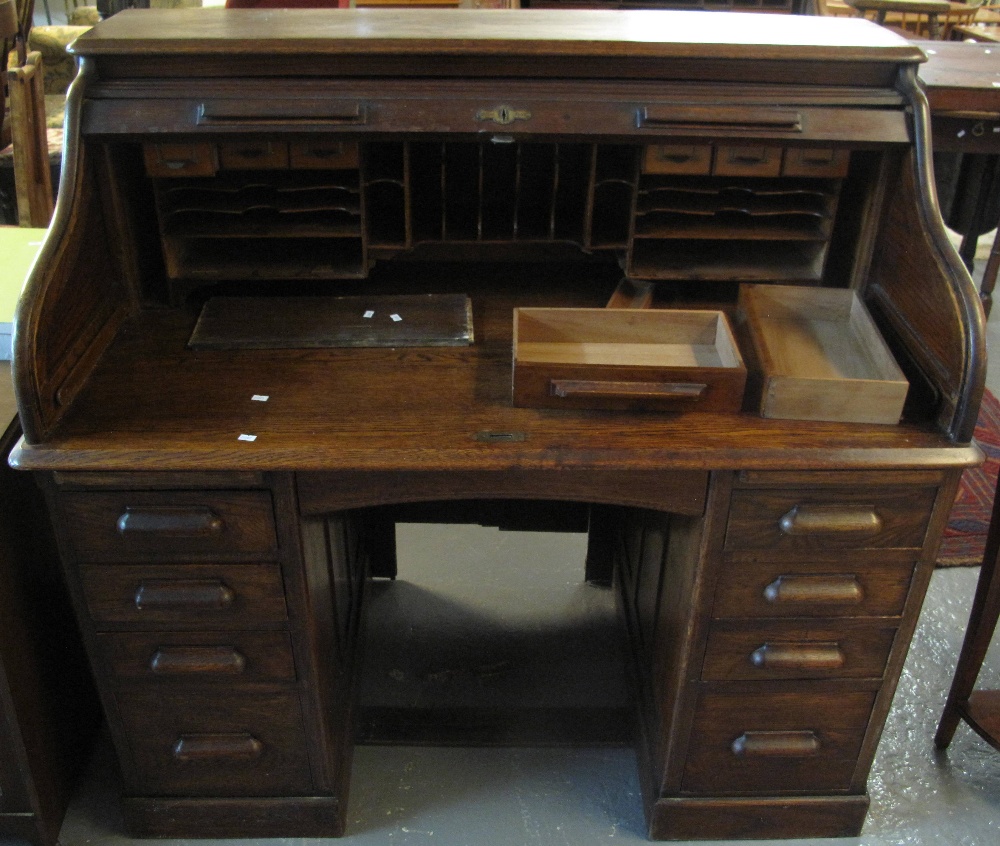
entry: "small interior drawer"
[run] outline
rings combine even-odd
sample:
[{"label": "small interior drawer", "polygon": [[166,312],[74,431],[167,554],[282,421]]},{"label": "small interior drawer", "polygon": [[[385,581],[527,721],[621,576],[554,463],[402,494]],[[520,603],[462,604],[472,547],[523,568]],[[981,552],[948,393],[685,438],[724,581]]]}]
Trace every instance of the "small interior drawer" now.
[{"label": "small interior drawer", "polygon": [[689,145],[662,144],[645,146],[642,162],[642,172],[648,174],[697,175],[706,175],[711,172],[712,162],[712,147],[707,145]]},{"label": "small interior drawer", "polygon": [[783,176],[796,177],[843,178],[847,176],[850,159],[850,151],[846,149],[795,147],[785,148],[782,170]]},{"label": "small interior drawer", "polygon": [[138,785],[128,785],[134,792],[152,795],[258,796],[308,795],[313,787],[298,694],[289,689],[265,693],[242,692],[238,695],[195,691],[173,692],[155,685],[121,689],[115,694],[132,752],[141,763]]},{"label": "small interior drawer", "polygon": [[783,149],[779,147],[757,146],[735,146],[723,145],[716,148],[713,173],[719,176],[746,176],[775,177],[781,175]]},{"label": "small interior drawer", "polygon": [[733,494],[725,543],[726,550],[749,549],[788,549],[821,551],[832,548],[846,549],[905,548],[916,550],[922,547],[928,520],[936,495],[936,488],[838,490],[808,489],[781,491],[738,490]]},{"label": "small interior drawer", "polygon": [[522,308],[514,310],[513,375],[513,400],[515,407],[590,408],[621,410],[691,410],[736,412],[741,408],[746,376],[744,364],[725,315],[717,311]]},{"label": "small interior drawer", "polygon": [[705,692],[699,699],[681,787],[683,793],[770,795],[847,790],[850,786],[876,693],[869,691],[845,692],[813,691],[789,693],[742,693]]},{"label": "small interior drawer", "polygon": [[287,168],[289,164],[289,150],[288,143],[264,140],[243,140],[245,141],[227,142],[219,145],[220,166],[225,169],[255,170],[260,169],[280,169]]},{"label": "small interior drawer", "polygon": [[356,141],[341,141],[323,138],[317,138],[309,141],[291,142],[289,150],[289,163],[292,168],[311,169],[355,169],[359,167],[359,149]]},{"label": "small interior drawer", "polygon": [[836,626],[773,621],[763,625],[728,626],[717,623],[712,627],[701,677],[707,681],[831,678],[865,678],[880,679],[883,675],[896,631],[895,626]]},{"label": "small interior drawer", "polygon": [[243,682],[293,682],[296,678],[291,642],[287,631],[136,632],[106,633],[96,635],[102,657],[116,679],[136,679],[232,685]]},{"label": "small interior drawer", "polygon": [[219,628],[243,628],[250,624],[285,621],[287,616],[281,572],[277,564],[232,564],[228,565],[91,565],[81,568],[85,596],[90,614],[96,623],[128,623],[138,625]]},{"label": "small interior drawer", "polygon": [[218,159],[216,147],[213,143],[159,143],[143,145],[144,162],[147,174],[152,177],[171,177],[214,176],[218,169]]},{"label": "small interior drawer", "polygon": [[277,548],[272,501],[268,491],[187,491],[135,491],[67,492],[60,496],[61,507],[77,556],[83,561],[188,560],[196,556],[259,557],[273,555]]}]

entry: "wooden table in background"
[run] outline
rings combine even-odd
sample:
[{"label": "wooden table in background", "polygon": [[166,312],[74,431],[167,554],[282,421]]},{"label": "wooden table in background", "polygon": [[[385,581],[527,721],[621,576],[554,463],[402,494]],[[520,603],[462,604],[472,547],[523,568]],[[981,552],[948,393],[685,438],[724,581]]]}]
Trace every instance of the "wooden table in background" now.
[{"label": "wooden table in background", "polygon": [[[969,225],[959,251],[967,266],[972,269],[979,235],[994,228],[996,223],[990,212],[992,197],[1000,188],[1000,51],[987,44],[955,41],[922,44],[928,59],[918,72],[925,85],[932,116],[933,148],[935,153],[960,153],[979,157],[973,164],[981,171],[973,181],[978,189],[962,199],[970,206]],[[988,315],[1000,265],[1000,244],[995,242],[982,277],[981,298]]]}]

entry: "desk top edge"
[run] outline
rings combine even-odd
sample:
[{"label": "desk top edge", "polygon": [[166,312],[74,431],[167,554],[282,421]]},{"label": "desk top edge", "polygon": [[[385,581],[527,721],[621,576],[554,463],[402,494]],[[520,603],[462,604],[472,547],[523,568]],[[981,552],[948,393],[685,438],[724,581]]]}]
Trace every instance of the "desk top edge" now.
[{"label": "desk top edge", "polygon": [[465,56],[615,56],[638,59],[671,58],[877,61],[915,63],[925,60],[920,48],[897,35],[865,20],[690,11],[374,9],[348,10],[282,9],[200,9],[127,10],[102,22],[76,40],[71,51],[81,56],[227,54],[406,55]]}]

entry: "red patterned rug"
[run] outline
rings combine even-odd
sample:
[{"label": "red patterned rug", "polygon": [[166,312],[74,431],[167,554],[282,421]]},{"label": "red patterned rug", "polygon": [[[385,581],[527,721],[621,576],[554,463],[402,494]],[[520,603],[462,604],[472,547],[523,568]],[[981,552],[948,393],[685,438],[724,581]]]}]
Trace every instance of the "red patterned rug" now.
[{"label": "red patterned rug", "polygon": [[989,392],[985,391],[975,432],[975,439],[987,457],[983,466],[964,471],[956,502],[950,516],[939,553],[937,565],[942,567],[979,565],[982,559],[1000,463],[1000,401]]}]

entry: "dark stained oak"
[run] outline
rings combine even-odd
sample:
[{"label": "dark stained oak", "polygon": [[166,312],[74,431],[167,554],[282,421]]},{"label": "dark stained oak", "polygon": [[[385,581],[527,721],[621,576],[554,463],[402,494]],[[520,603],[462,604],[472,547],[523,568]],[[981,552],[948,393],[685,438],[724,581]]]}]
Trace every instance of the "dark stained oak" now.
[{"label": "dark stained oak", "polygon": [[[985,368],[983,313],[971,280],[947,239],[933,195],[928,104],[916,78],[923,52],[868,21],[761,15],[594,11],[148,10],[116,14],[75,42],[82,69],[69,95],[64,180],[51,230],[18,311],[14,376],[24,437],[9,461],[36,476],[48,499],[68,585],[125,782],[124,816],[130,833],[161,838],[343,835],[354,742],[634,742],[651,838],[857,836],[868,807],[867,779],[962,471],[982,459],[973,437]],[[589,531],[583,577],[613,586],[635,708],[629,716],[612,709],[369,707],[356,690],[369,580],[396,576],[396,520],[466,521],[528,529]],[[514,309],[586,308],[630,325],[617,353],[639,336],[621,306],[723,313],[752,380],[761,380],[740,284],[851,289],[868,308],[910,385],[899,425],[764,419],[735,382],[722,409],[601,410],[586,391],[624,382],[621,372],[597,373],[584,353],[573,409],[514,407]],[[433,327],[441,318],[428,294],[471,305],[470,345],[388,346],[329,346],[337,332],[303,330],[342,297],[357,325],[411,296],[425,297]],[[256,298],[230,321],[223,350],[190,342],[204,303],[220,296]]]}]

